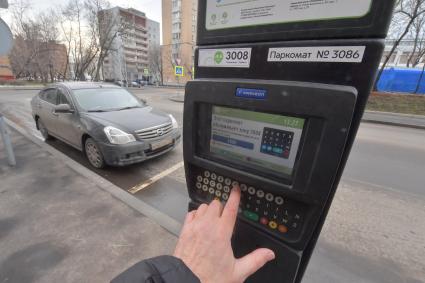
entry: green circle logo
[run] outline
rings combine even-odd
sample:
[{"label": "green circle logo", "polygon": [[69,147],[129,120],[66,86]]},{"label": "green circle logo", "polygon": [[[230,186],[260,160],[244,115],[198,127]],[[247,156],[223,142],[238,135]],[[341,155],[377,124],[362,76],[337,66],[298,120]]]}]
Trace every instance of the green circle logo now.
[{"label": "green circle logo", "polygon": [[214,61],[215,59],[216,64],[220,64],[223,60],[224,59],[224,55],[222,51],[217,51],[214,56]]}]

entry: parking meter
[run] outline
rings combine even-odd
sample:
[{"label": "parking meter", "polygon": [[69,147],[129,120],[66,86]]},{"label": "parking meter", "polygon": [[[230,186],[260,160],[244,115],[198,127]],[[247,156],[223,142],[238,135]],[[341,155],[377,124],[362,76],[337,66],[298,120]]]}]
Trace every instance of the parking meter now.
[{"label": "parking meter", "polygon": [[198,45],[195,56],[195,80],[188,83],[186,87],[184,110],[183,146],[187,185],[190,198],[189,209],[195,209],[202,203],[208,203],[215,199],[226,202],[233,185],[240,185],[242,196],[238,218],[232,242],[236,258],[242,256],[259,247],[266,247],[275,251],[276,258],[250,277],[246,282],[300,282],[318,238],[336,190],[362,117],[363,112],[376,75],[384,47],[383,40],[386,35],[395,1],[382,0],[294,1],[289,0],[227,1],[200,0],[198,8]]}]

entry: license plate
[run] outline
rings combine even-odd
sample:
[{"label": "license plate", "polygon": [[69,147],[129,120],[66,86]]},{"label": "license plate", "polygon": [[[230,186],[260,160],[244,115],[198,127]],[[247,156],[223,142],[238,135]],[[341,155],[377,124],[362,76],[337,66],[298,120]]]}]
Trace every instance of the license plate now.
[{"label": "license plate", "polygon": [[151,146],[151,150],[155,150],[166,146],[171,144],[174,141],[171,139],[165,139],[163,140],[162,140],[158,142],[152,143]]}]

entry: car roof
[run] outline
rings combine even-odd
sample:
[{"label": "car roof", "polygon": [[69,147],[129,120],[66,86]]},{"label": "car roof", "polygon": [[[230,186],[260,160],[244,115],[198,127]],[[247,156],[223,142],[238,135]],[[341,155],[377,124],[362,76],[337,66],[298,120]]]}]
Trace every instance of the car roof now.
[{"label": "car roof", "polygon": [[62,86],[67,88],[71,90],[83,89],[87,89],[106,88],[122,88],[118,86],[110,83],[98,82],[59,82],[61,83],[56,83],[49,86],[47,87],[55,87]]}]

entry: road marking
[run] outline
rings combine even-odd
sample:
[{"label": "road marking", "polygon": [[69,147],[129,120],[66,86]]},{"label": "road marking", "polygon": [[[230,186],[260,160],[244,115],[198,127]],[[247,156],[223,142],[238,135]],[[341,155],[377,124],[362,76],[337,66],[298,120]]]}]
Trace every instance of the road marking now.
[{"label": "road marking", "polygon": [[127,191],[132,194],[135,194],[140,191],[146,188],[154,183],[170,174],[184,166],[184,162],[182,161],[173,166],[166,170],[156,175],[144,182],[140,184],[135,186]]}]

